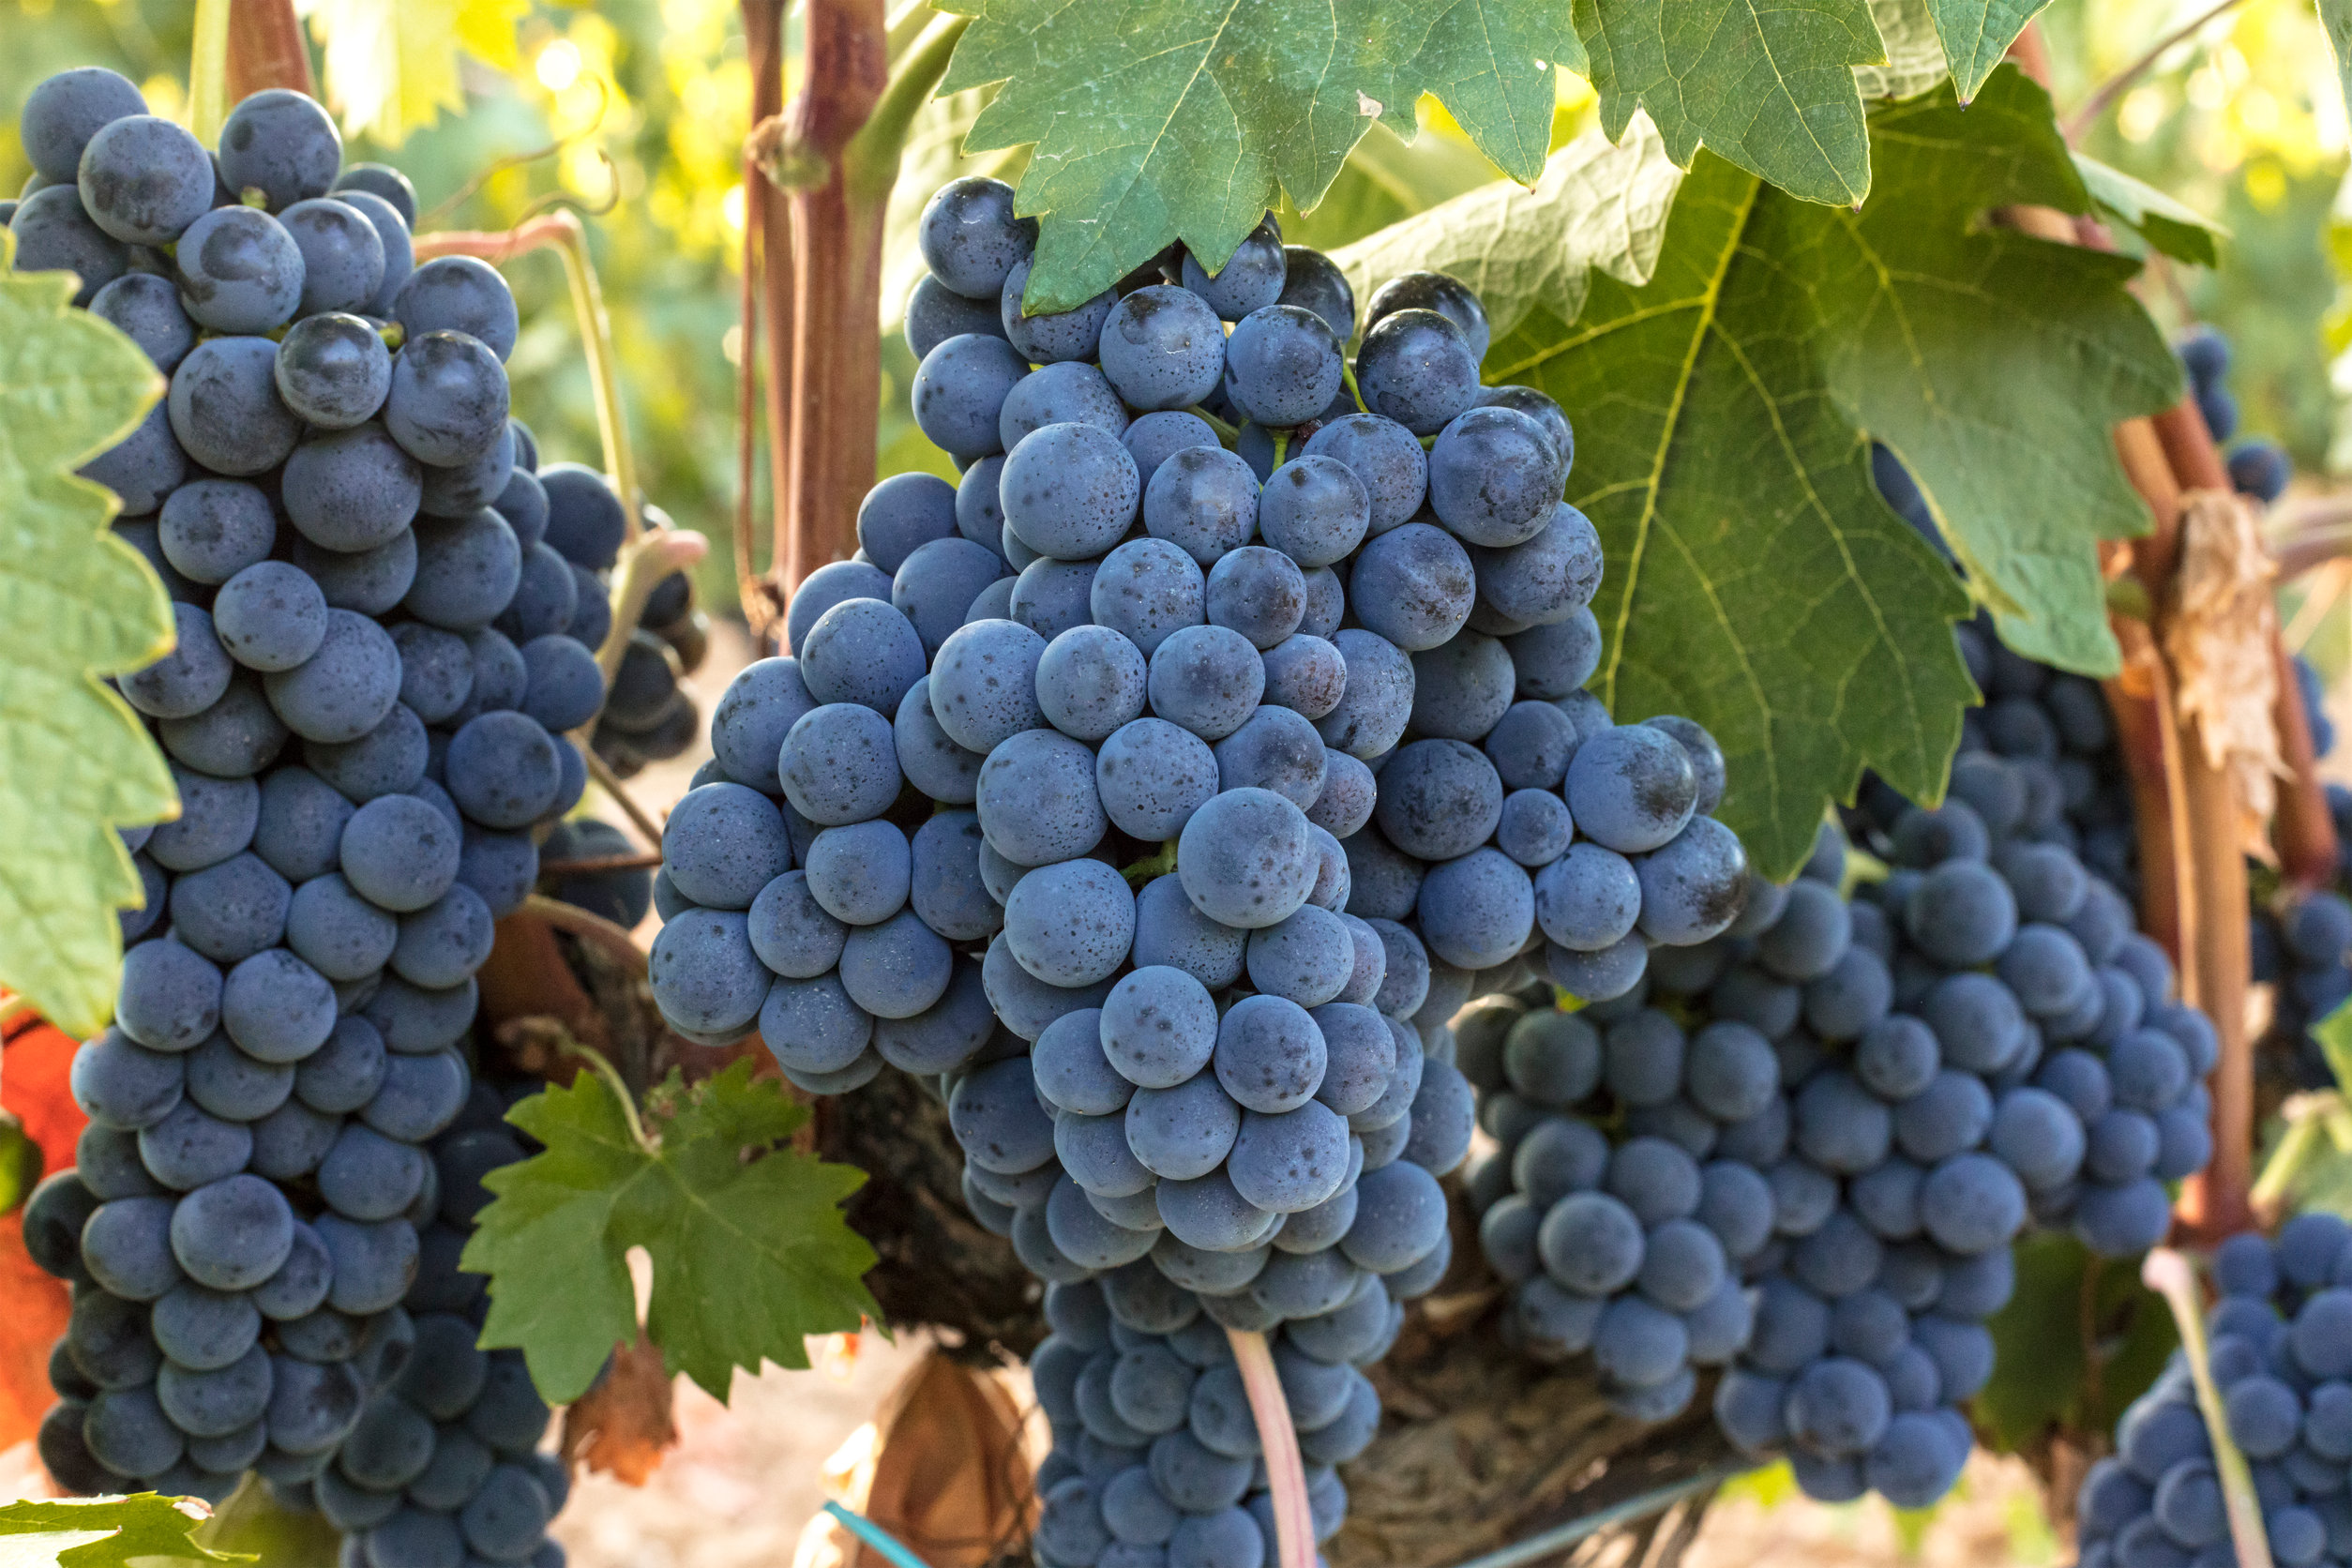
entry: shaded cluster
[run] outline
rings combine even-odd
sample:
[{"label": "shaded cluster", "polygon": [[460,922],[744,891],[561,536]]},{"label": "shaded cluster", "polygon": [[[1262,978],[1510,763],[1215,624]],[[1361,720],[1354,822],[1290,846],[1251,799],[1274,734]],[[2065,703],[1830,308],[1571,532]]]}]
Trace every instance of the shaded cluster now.
[{"label": "shaded cluster", "polygon": [[[2214,1251],[2210,1267],[2221,1296],[2207,1315],[2209,1369],[2219,1390],[2230,1441],[2249,1463],[2270,1561],[2291,1568],[2352,1558],[2352,1229],[2334,1214],[2312,1212],[2286,1222],[2273,1242],[2253,1232],[2232,1237]],[[2076,1514],[2083,1568],[2216,1568],[2238,1562],[2211,1438],[2199,1406],[2186,1351],[2176,1350],[2152,1387],[2125,1411],[2115,1429],[2116,1453],[2091,1466],[2077,1496]]]},{"label": "shaded cluster", "polygon": [[[580,798],[586,762],[564,733],[595,719],[605,694],[594,650],[611,624],[604,581],[624,531],[620,501],[598,475],[572,463],[540,466],[530,432],[507,415],[516,303],[494,269],[459,257],[411,265],[415,193],[396,170],[343,164],[327,113],[301,94],[264,91],[234,107],[215,154],[147,109],[122,77],[82,68],[37,86],[22,121],[38,184],[10,215],[19,268],[72,267],[83,305],[125,331],[169,379],[169,395],[132,434],[84,470],[123,499],[115,534],[152,560],[171,596],[177,642],[155,664],[113,683],[161,745],[180,797],[175,820],[123,835],[146,898],[121,917],[127,952],[113,1027],[76,1053],[70,1087],[89,1121],[71,1169],[44,1182],[26,1212],[36,1259],[75,1286],[71,1327],[51,1368],[62,1402],[42,1423],[40,1455],[68,1490],[225,1496],[250,1469],[292,1497],[328,1473],[374,1398],[445,1369],[410,1355],[417,1329],[402,1306],[422,1268],[455,1267],[430,1228],[445,1195],[432,1147],[469,1103],[468,1037],[494,923],[533,890],[538,833]],[[429,1560],[387,1548],[376,1568]]]}]

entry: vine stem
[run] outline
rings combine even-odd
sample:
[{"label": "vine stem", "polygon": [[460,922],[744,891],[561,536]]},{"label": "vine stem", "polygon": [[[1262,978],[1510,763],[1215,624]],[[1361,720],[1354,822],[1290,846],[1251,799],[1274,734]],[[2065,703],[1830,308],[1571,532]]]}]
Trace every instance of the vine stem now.
[{"label": "vine stem", "polygon": [[656,851],[609,854],[540,862],[538,869],[541,876],[580,875],[637,869],[658,868],[663,863],[662,853]]},{"label": "vine stem", "polygon": [[[709,549],[706,537],[688,530],[645,530],[641,492],[626,418],[610,320],[581,220],[571,211],[558,208],[504,231],[439,231],[416,236],[415,249],[418,262],[449,255],[467,255],[496,264],[542,249],[555,251],[564,265],[589,373],[606,468],[611,475],[625,512],[625,537],[617,565],[612,623],[596,658],[609,690],[653,590],[672,572],[701,560]],[[584,748],[593,719],[577,733]]]},{"label": "vine stem", "polygon": [[1275,1525],[1278,1568],[1316,1568],[1317,1555],[1302,1456],[1296,1432],[1265,1334],[1229,1328],[1227,1334],[1260,1439]]},{"label": "vine stem", "polygon": [[2214,1452],[2216,1470],[2223,1487],[2238,1568],[2273,1568],[2260,1507],[2247,1461],[2231,1438],[2226,1412],[2209,1369],[2204,1323],[2194,1272],[2186,1256],[2166,1246],[2149,1251],[2142,1270],[2143,1283],[2164,1298],[2176,1322],[2192,1374],[2197,1401]]},{"label": "vine stem", "polygon": [[647,1131],[626,1084],[613,1063],[600,1052],[565,1033],[561,1042],[564,1050],[581,1059],[604,1082],[618,1103],[634,1139],[640,1148],[651,1153],[656,1147]]},{"label": "vine stem", "polygon": [[2280,1209],[2300,1173],[2320,1151],[2325,1134],[2322,1117],[2298,1108],[2298,1095],[2282,1108],[2287,1127],[2253,1187],[2250,1200],[2258,1214],[2274,1214]]},{"label": "vine stem", "polygon": [[591,747],[582,747],[590,775],[622,808],[632,823],[654,846],[660,846],[664,832],[626,791],[622,781],[604,760]]}]

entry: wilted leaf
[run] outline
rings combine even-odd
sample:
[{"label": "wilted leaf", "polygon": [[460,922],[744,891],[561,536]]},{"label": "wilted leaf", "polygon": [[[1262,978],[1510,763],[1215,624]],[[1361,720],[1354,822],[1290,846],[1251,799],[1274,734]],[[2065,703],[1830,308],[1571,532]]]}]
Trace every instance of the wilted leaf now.
[{"label": "wilted leaf", "polygon": [[515,26],[531,10],[529,0],[297,0],[297,12],[308,18],[322,53],[324,93],[349,134],[366,133],[394,147],[446,112],[462,111],[465,101],[458,65],[460,51],[497,71],[512,71],[519,68]]}]

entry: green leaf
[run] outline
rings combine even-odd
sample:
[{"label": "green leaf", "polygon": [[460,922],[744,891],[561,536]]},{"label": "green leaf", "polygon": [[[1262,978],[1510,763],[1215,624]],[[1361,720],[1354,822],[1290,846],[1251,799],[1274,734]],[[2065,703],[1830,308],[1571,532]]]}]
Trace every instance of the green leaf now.
[{"label": "green leaf", "polygon": [[1973,100],[2028,22],[2049,4],[2049,0],[1927,0],[1963,105]]},{"label": "green leaf", "polygon": [[218,1552],[194,1541],[191,1534],[210,1515],[204,1505],[149,1493],[90,1500],[21,1500],[0,1505],[0,1568],[34,1568],[53,1563],[58,1568],[117,1568],[137,1560],[160,1559],[211,1562],[254,1561],[249,1554]]},{"label": "green leaf", "polygon": [[807,1366],[803,1335],[852,1330],[880,1312],[859,1279],[876,1261],[872,1250],[849,1229],[837,1206],[865,1181],[862,1172],[778,1147],[808,1115],[771,1082],[752,1082],[748,1062],[742,1062],[690,1088],[672,1080],[664,1094],[675,1110],[641,1143],[624,1104],[597,1073],[581,1072],[569,1088],[551,1088],[515,1106],[508,1119],[546,1145],[544,1152],[484,1179],[496,1199],[482,1211],[460,1267],[489,1275],[491,1303],[481,1344],[522,1349],[535,1382],[551,1402],[568,1402],[587,1390],[614,1347],[638,1330],[626,1252],[643,1246],[654,1264],[647,1330],[670,1365],[724,1401],[734,1367]]},{"label": "green leaf", "polygon": [[1032,311],[1066,309],[1093,296],[1176,239],[1217,267],[1280,198],[1311,211],[1375,118],[1409,140],[1416,133],[1415,101],[1425,91],[1440,98],[1479,150],[1515,179],[1533,181],[1548,150],[1557,66],[1581,68],[1585,54],[1563,8],[1535,0],[1247,0],[1222,7],[1161,0],[957,0],[946,8],[975,18],[953,58],[942,94],[1003,83],[974,122],[965,146],[972,152],[1035,144],[1020,186],[1019,211],[1043,219],[1025,302]]},{"label": "green leaf", "polygon": [[2054,1425],[2076,1432],[2109,1433],[2123,1409],[2152,1383],[2179,1341],[2170,1314],[2162,1299],[2140,1283],[2135,1264],[2097,1259],[2073,1235],[2046,1230],[2020,1238],[2014,1248],[2015,1288],[2008,1304],[1987,1322],[1996,1345],[1995,1375],[1972,1404],[1975,1423],[2003,1451],[2027,1448]]},{"label": "green leaf", "polygon": [[1351,152],[1320,203],[1305,215],[1287,207],[1279,215],[1285,242],[1332,251],[1493,181],[1494,168],[1472,148],[1453,135],[1427,128],[1410,144],[1384,125],[1376,122]]},{"label": "green leaf", "polygon": [[1731,163],[1808,201],[1842,204],[1860,203],[1871,188],[1870,137],[1853,68],[1886,62],[1887,53],[1865,0],[1575,0],[1575,22],[1590,53],[1604,128],[1613,140],[1622,134],[1636,108],[1647,109],[1676,162],[1687,167],[1702,144]]},{"label": "green leaf", "polygon": [[1650,281],[1666,237],[1668,215],[1685,174],[1670,158],[1655,128],[1643,119],[1618,143],[1590,132],[1551,158],[1532,189],[1494,182],[1335,252],[1362,301],[1380,281],[1427,264],[1454,273],[1479,294],[1499,343],[1540,308],[1560,324],[1579,317],[1593,271],[1635,288]]},{"label": "green leaf", "polygon": [[2179,374],[2159,333],[2126,290],[2131,262],[1984,226],[1988,208],[2021,202],[2081,210],[2088,202],[2041,91],[2009,69],[1964,114],[1949,88],[1874,115],[1878,186],[1860,212],[1801,203],[1705,153],[1674,194],[1664,154],[1587,137],[1560,152],[1533,194],[1489,187],[1341,254],[1360,292],[1412,265],[1449,271],[1495,294],[1500,309],[1487,378],[1533,384],[1559,400],[1576,424],[1578,448],[1567,497],[1591,516],[1606,549],[1607,573],[1594,606],[1608,643],[1593,687],[1624,720],[1678,712],[1705,724],[1725,746],[1733,779],[1723,812],[1768,875],[1791,873],[1809,853],[1826,798],[1849,798],[1865,765],[1916,799],[1938,798],[1970,686],[1947,626],[1969,607],[1951,569],[1884,505],[1869,477],[1869,437],[1886,441],[1911,468],[1979,596],[1993,605],[2013,647],[2088,673],[2113,669],[2094,545],[2146,526],[2111,445],[2114,421],[2169,403]]},{"label": "green leaf", "polygon": [[122,951],[116,907],[140,903],[143,882],[113,829],[176,815],[176,793],[160,754],[136,714],[97,677],[142,668],[171,646],[173,621],[162,583],[142,555],[107,528],[120,503],[73,471],[127,435],[164,392],[164,380],[131,340],[109,323],[70,306],[77,283],[68,272],[8,272],[12,247],[0,240],[0,512],[6,538],[0,556],[0,983],[28,997],[46,1016],[72,1033],[94,1034],[110,1017]]},{"label": "green leaf", "polygon": [[2218,264],[2218,241],[2229,237],[2229,230],[2165,193],[2078,151],[2072,158],[2092,201],[2112,219],[2137,233],[2154,249],[2179,262],[2210,268]]},{"label": "green leaf", "polygon": [[2318,1044],[2340,1092],[2352,1097],[2352,1001],[2339,1005],[2325,1017],[2309,1027],[2309,1033]]}]

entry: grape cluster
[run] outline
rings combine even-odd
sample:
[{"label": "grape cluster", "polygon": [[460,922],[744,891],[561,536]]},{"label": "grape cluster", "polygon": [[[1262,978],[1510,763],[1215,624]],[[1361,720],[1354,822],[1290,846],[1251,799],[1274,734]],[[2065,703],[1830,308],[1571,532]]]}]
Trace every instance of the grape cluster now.
[{"label": "grape cluster", "polygon": [[[2331,1214],[2309,1213],[2289,1220],[2273,1242],[2253,1232],[2235,1235],[2215,1250],[2210,1265],[2222,1296],[2208,1315],[2209,1372],[2222,1396],[2230,1440],[2249,1461],[2271,1561],[2291,1568],[2352,1559],[2352,1228]],[[2093,1464],[2081,1485],[2076,1509],[2083,1568],[2216,1568],[2238,1561],[2209,1434],[2199,1407],[2186,1353],[2177,1349],[2163,1375],[2117,1424],[2115,1455]]]},{"label": "grape cluster", "polygon": [[126,956],[113,1026],[77,1052],[71,1089],[89,1119],[73,1170],[44,1183],[27,1215],[38,1260],[75,1284],[74,1322],[53,1371],[63,1403],[42,1425],[41,1456],[68,1488],[225,1495],[248,1468],[290,1489],[323,1472],[371,1392],[399,1375],[422,1220],[435,1212],[436,1166],[425,1148],[465,1107],[471,1074],[463,1048],[495,920],[528,896],[537,872],[533,832],[578,801],[587,769],[564,733],[594,719],[605,694],[594,653],[623,511],[610,486],[579,464],[540,465],[530,432],[509,417],[505,369],[518,313],[502,278],[483,263],[449,257],[412,267],[413,192],[395,170],[342,163],[326,112],[297,93],[257,93],[229,114],[217,158],[109,71],[81,68],[37,86],[22,121],[40,185],[12,214],[18,267],[73,267],[83,305],[129,334],[170,379],[169,396],[133,434],[85,469],[124,500],[116,534],[153,560],[172,595],[177,643],[155,664],[113,683],[160,741],[180,795],[176,820],[123,835],[147,895],[122,921]]},{"label": "grape cluster", "polygon": [[320,1513],[343,1534],[340,1568],[394,1568],[498,1563],[563,1568],[565,1551],[546,1537],[547,1526],[569,1495],[570,1474],[562,1459],[537,1450],[550,1412],[530,1380],[520,1350],[477,1348],[488,1302],[485,1277],[458,1271],[458,1259],[479,1212],[490,1200],[481,1177],[538,1152],[538,1145],[504,1122],[509,1105],[541,1086],[525,1078],[498,1086],[476,1079],[459,1116],[429,1146],[437,1194],[430,1217],[420,1223],[421,1259],[403,1303],[413,1346],[404,1369],[368,1399],[331,1463],[308,1482],[273,1486],[282,1504]]},{"label": "grape cluster", "polygon": [[[631,777],[649,763],[674,759],[693,745],[701,731],[701,715],[691,688],[684,684],[708,656],[708,617],[696,606],[692,580],[681,570],[656,584],[623,655],[593,735],[593,747],[619,778]],[[647,529],[657,530],[673,526],[666,511],[650,504],[641,509]]]},{"label": "grape cluster", "polygon": [[626,930],[633,929],[652,907],[654,873],[641,867],[565,872],[553,869],[564,863],[635,854],[637,847],[618,826],[583,814],[558,823],[540,845],[540,859],[550,869],[545,879],[550,896],[598,915]]},{"label": "grape cluster", "polygon": [[1874,1488],[1902,1506],[1922,1506],[1949,1489],[1970,1448],[1959,1406],[1992,1372],[1992,1340],[1982,1324],[2012,1293],[2011,1241],[2028,1224],[2069,1225],[2098,1253],[2125,1256],[2160,1241],[2170,1220],[2165,1184],[2204,1166],[2210,1153],[2203,1079],[2218,1052],[2209,1020],[2173,1001],[2170,963],[2132,927],[2130,906],[2071,851],[2050,763],[1970,750],[1958,759],[1947,805],[1930,811],[1877,794],[1855,821],[1891,868],[1844,899],[1846,844],[1828,827],[1803,876],[1786,889],[1756,882],[1730,930],[1706,943],[1654,951],[1648,975],[1626,995],[1569,1013],[1505,999],[1477,1004],[1455,1026],[1462,1069],[1485,1091],[1480,1120],[1501,1148],[1470,1178],[1488,1264],[1515,1289],[1506,1334],[1539,1359],[1590,1352],[1621,1410],[1652,1420],[1675,1413],[1696,1394],[1695,1365],[1730,1362],[1714,1391],[1717,1424],[1744,1451],[1787,1452],[1804,1490],[1838,1501]]},{"label": "grape cluster", "polygon": [[[1042,1508],[1034,1541],[1041,1560],[1120,1568],[1254,1568],[1274,1560],[1276,1535],[1260,1440],[1226,1329],[1201,1310],[1203,1299],[1138,1265],[1094,1279],[1050,1284],[1044,1304],[1052,1332],[1032,1356],[1036,1399],[1052,1425],[1056,1444],[1035,1477]],[[1384,1353],[1401,1320],[1402,1306],[1368,1279],[1329,1311],[1291,1320],[1273,1343],[1274,1364],[1298,1432],[1316,1540],[1329,1539],[1343,1520],[1349,1498],[1334,1468],[1362,1453],[1379,1429],[1378,1394],[1361,1370]]]},{"label": "grape cluster", "polygon": [[[967,1201],[1054,1290],[1036,1380],[1056,1431],[1038,1550],[1051,1565],[1256,1564],[1273,1549],[1256,1438],[1223,1331],[1269,1332],[1308,1461],[1328,1468],[1369,1442],[1379,1405],[1359,1371],[1452,1262],[1442,1176],[1466,1157],[1474,1110],[1446,1022],[1470,995],[1544,972],[1591,997],[1637,985],[1653,944],[1702,942],[1737,914],[1747,869],[1737,837],[1712,819],[1725,774],[1715,743],[1681,718],[1620,729],[1582,686],[1597,662],[1598,535],[1561,497],[1574,445],[1567,417],[1540,393],[1477,384],[1488,326],[1474,294],[1438,274],[1400,278],[1370,300],[1361,349],[1353,292],[1331,262],[1262,226],[1214,277],[1179,250],[1071,312],[1031,317],[1020,307],[1033,234],[999,182],[964,179],[936,194],[920,229],[929,270],[908,305],[917,423],[963,470],[959,484],[911,474],[877,485],[860,509],[858,556],[810,574],[786,612],[790,656],[746,668],[713,712],[713,761],[667,823],[652,989],[673,1027],[713,1044],[758,1031],[792,1081],[817,1093],[854,1090],[888,1063],[937,1081],[965,1158]],[[1322,1467],[1312,1483],[1320,1531],[1336,1528],[1345,1495]]]}]

